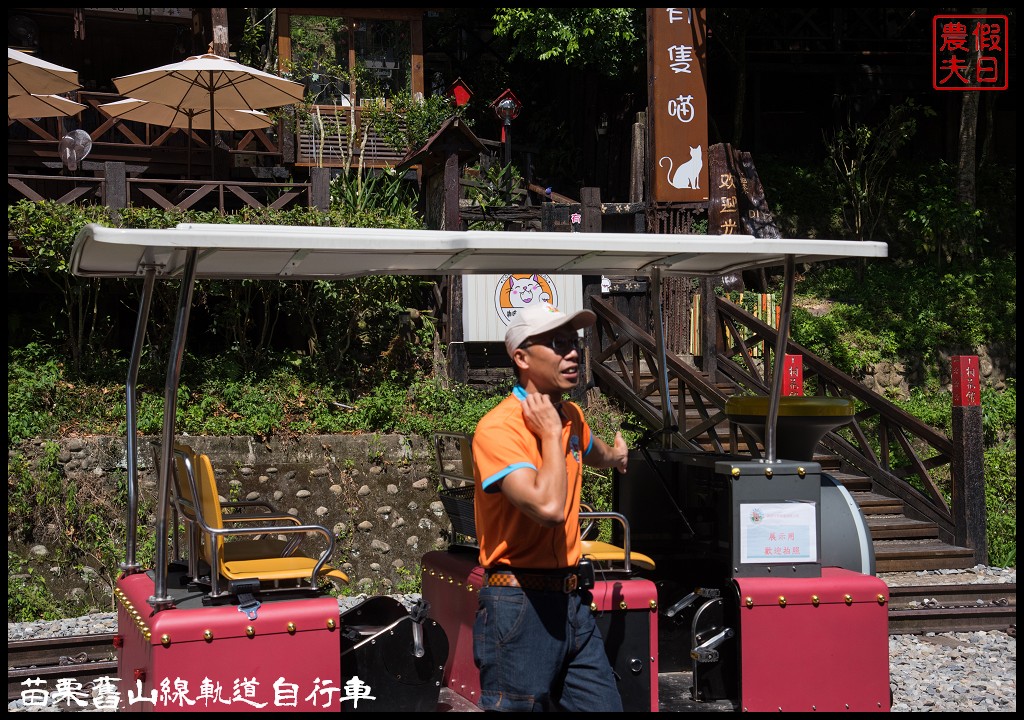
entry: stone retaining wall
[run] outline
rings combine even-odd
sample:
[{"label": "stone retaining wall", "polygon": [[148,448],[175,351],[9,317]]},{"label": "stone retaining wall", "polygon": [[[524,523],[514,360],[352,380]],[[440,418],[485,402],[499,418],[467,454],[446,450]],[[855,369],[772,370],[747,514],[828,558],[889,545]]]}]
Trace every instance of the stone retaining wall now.
[{"label": "stone retaining wall", "polygon": [[[429,439],[414,437],[369,434],[297,437],[264,441],[246,437],[182,437],[178,440],[211,457],[222,499],[261,501],[298,517],[303,523],[323,525],[337,537],[333,564],[349,574],[351,592],[383,593],[409,591],[418,583],[420,558],[426,551],[447,547],[451,526],[437,493],[437,472]],[[117,474],[124,478],[128,462],[124,438],[97,437],[61,439],[58,461],[65,475],[79,487],[114,488]],[[153,508],[158,485],[153,452],[155,437],[140,441],[139,473],[141,506]],[[45,544],[61,542],[45,528],[34,528],[22,536],[36,538],[28,555],[41,560],[49,554]],[[45,441],[26,442],[18,451],[38,456]],[[308,554],[321,552],[324,544],[306,540],[302,550]],[[155,520],[151,513],[139,536],[152,533]],[[115,576],[117,568],[99,568],[99,576]],[[9,536],[19,536],[19,529],[9,527]]]}]

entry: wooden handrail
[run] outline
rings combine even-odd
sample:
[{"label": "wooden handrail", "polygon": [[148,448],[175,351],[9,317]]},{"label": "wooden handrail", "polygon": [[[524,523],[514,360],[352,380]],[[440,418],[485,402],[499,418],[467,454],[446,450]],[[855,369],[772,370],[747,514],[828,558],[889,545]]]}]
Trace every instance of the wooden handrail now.
[{"label": "wooden handrail", "polygon": [[[788,339],[786,352],[802,356],[805,381],[816,380],[818,395],[853,399],[860,409],[847,427],[853,440],[843,437],[842,428],[826,434],[822,444],[870,477],[887,492],[903,500],[912,512],[937,524],[944,540],[952,541],[955,525],[951,511],[937,483],[934,470],[948,466],[952,474],[953,443],[946,436],[834,367],[799,343]],[[768,389],[763,375],[758,374],[749,347],[762,341],[766,350],[765,373],[770,366],[770,356],[777,338],[776,330],[723,296],[716,299],[721,338],[726,327],[734,344],[727,348],[720,342],[717,356],[719,373],[727,377],[740,388],[762,394]],[[897,467],[892,465],[892,459],[898,452],[906,461]],[[868,420],[877,420],[877,427],[872,427]],[[917,479],[920,488],[910,482]],[[736,355],[741,358],[742,364],[735,360]]]},{"label": "wooden handrail", "polygon": [[[645,365],[652,378],[659,377],[658,356],[653,337],[627,317],[603,300],[593,296],[591,306],[597,317],[596,327],[599,347],[594,349],[593,372],[601,381],[618,390],[617,394],[625,400],[631,409],[653,427],[662,427],[662,398],[653,395],[659,390],[655,379],[644,382],[642,374]],[[727,396],[717,388],[700,372],[673,355],[665,357],[669,390],[675,390],[674,416],[682,419],[689,413],[697,415],[698,423],[690,428],[681,426],[667,436],[693,451],[703,451],[702,442],[706,442],[717,452],[746,452],[758,458],[759,452],[753,439],[742,433],[743,449],[736,445],[740,438],[732,434],[728,450],[716,428],[727,420],[724,409]],[[608,365],[613,360],[619,372]]]},{"label": "wooden handrail", "polygon": [[[329,204],[329,182],[326,169],[311,168],[312,182],[277,182],[222,180],[192,180],[128,177],[121,162],[97,164],[103,174],[97,177],[57,175],[8,174],[9,189],[34,202],[47,200],[68,204],[89,200],[116,209],[133,206],[157,207],[164,210],[188,210],[207,197],[223,215],[229,211],[227,203],[232,197],[241,205],[253,208],[283,209],[297,205],[327,211]],[[119,166],[120,172],[113,171]]]},{"label": "wooden handrail", "polygon": [[[944,542],[954,542],[956,522],[936,479],[936,470],[952,472],[953,443],[944,435],[835,368],[800,344],[789,340],[786,352],[802,354],[805,380],[816,380],[818,395],[853,399],[860,409],[847,425],[825,434],[821,446],[867,476],[881,490],[903,501],[908,515],[935,523]],[[677,422],[680,427],[667,434],[671,442],[695,452],[726,452],[761,457],[757,441],[725,416],[726,389],[763,395],[768,392],[771,360],[777,334],[773,328],[721,296],[716,301],[716,322],[720,338],[730,337],[730,347],[721,342],[716,357],[717,373],[713,380],[672,354],[665,359],[675,418],[685,418],[689,412],[691,423]],[[662,398],[657,394],[659,366],[653,337],[601,298],[592,297],[590,306],[597,315],[592,371],[596,379],[653,429],[663,427]],[[752,349],[760,342],[768,349],[765,357],[755,360]],[[728,422],[729,437],[723,440],[717,426]],[[901,465],[893,465],[894,457],[905,458]]]}]

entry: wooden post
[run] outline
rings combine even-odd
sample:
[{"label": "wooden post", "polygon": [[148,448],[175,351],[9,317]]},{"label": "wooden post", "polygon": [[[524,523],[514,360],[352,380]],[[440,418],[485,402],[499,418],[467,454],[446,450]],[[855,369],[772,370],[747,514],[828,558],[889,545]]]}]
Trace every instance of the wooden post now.
[{"label": "wooden post", "polygon": [[582,227],[579,229],[583,232],[602,232],[602,222],[600,189],[596,187],[583,187],[581,191],[582,219]]},{"label": "wooden post", "polygon": [[318,167],[310,168],[310,194],[309,201],[311,206],[323,212],[327,212],[330,207],[330,174],[327,168]]},{"label": "wooden post", "polygon": [[[450,297],[448,321],[449,331],[448,359],[449,377],[456,382],[463,383],[468,382],[468,359],[464,339],[463,314],[463,287],[461,275],[454,275],[449,278]],[[442,229],[449,230],[462,230],[462,221],[459,206],[460,187],[459,183],[460,167],[458,153],[453,150],[445,157],[442,185],[443,198]]]},{"label": "wooden post", "polygon": [[[602,233],[602,217],[600,187],[582,187],[581,192],[581,211],[582,217],[580,231]],[[597,342],[596,328],[592,327],[584,330],[582,350],[580,360],[580,376],[581,380],[571,394],[573,400],[583,404],[588,388],[594,384],[591,372],[591,349]],[[602,279],[598,276],[582,276],[584,297],[583,301],[586,308],[590,309],[590,294],[600,293]]]},{"label": "wooden post", "polygon": [[111,210],[119,210],[127,207],[128,195],[125,162],[106,161],[104,165],[104,189],[103,202]]},{"label": "wooden post", "polygon": [[212,44],[212,49],[214,54],[224,57],[229,57],[228,26],[227,8],[211,8]]},{"label": "wooden post", "polygon": [[462,223],[459,205],[460,189],[460,165],[457,151],[452,150],[445,159],[443,179],[443,204],[442,229],[453,231],[462,230]]},{"label": "wooden post", "polygon": [[468,382],[468,362],[464,339],[464,331],[462,319],[463,313],[463,287],[460,275],[452,275],[450,279],[449,287],[448,318],[449,335],[448,354],[449,377],[453,381],[464,384]]},{"label": "wooden post", "polygon": [[[642,112],[637,114],[637,119],[632,128],[632,141],[630,187],[630,203],[643,203],[647,169],[646,164],[646,114]],[[643,232],[642,226],[635,232]]]},{"label": "wooden post", "polygon": [[980,394],[979,356],[953,356],[952,361],[953,408],[952,413],[953,456],[951,460],[952,478],[952,509],[955,526],[954,543],[973,549],[976,564],[988,564],[986,528],[987,521],[984,484],[982,412]]},{"label": "wooden post", "polygon": [[714,288],[715,278],[702,277],[699,281],[700,293],[702,370],[707,376],[710,382],[717,383],[717,355],[719,348],[717,299]]}]

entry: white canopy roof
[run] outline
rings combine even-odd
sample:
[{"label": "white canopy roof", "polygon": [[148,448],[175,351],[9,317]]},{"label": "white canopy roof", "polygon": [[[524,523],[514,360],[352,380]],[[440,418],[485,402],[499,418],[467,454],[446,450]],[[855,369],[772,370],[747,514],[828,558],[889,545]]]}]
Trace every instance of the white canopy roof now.
[{"label": "white canopy roof", "polygon": [[92,224],[82,229],[75,242],[70,260],[73,274],[86,277],[131,277],[141,275],[146,267],[156,267],[158,277],[180,277],[188,248],[199,248],[196,278],[339,279],[371,274],[426,275],[504,273],[536,273],[598,275],[647,275],[660,266],[663,274],[719,276],[746,269],[783,265],[788,254],[798,263],[853,257],[886,257],[888,245],[880,242],[795,239],[759,239],[749,235],[716,235],[414,230],[224,224],[182,224],[172,229],[115,229]]}]

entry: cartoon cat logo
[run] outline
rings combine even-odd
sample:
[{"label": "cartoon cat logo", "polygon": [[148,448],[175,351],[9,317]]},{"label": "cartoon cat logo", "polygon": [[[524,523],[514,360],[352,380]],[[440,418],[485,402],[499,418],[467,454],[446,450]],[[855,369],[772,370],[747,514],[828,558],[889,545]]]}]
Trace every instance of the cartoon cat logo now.
[{"label": "cartoon cat logo", "polygon": [[669,167],[667,177],[669,184],[678,189],[699,189],[699,178],[703,165],[703,157],[702,146],[698,145],[697,147],[690,147],[690,159],[679,165],[673,174],[673,159],[666,155],[659,160],[659,166],[663,167],[664,160],[669,160]]},{"label": "cartoon cat logo", "polygon": [[542,302],[557,303],[555,288],[550,278],[545,275],[533,274],[527,274],[519,275],[509,274],[501,276],[496,288],[495,297],[495,305],[497,311],[506,325],[514,318],[520,308],[529,307]]}]

